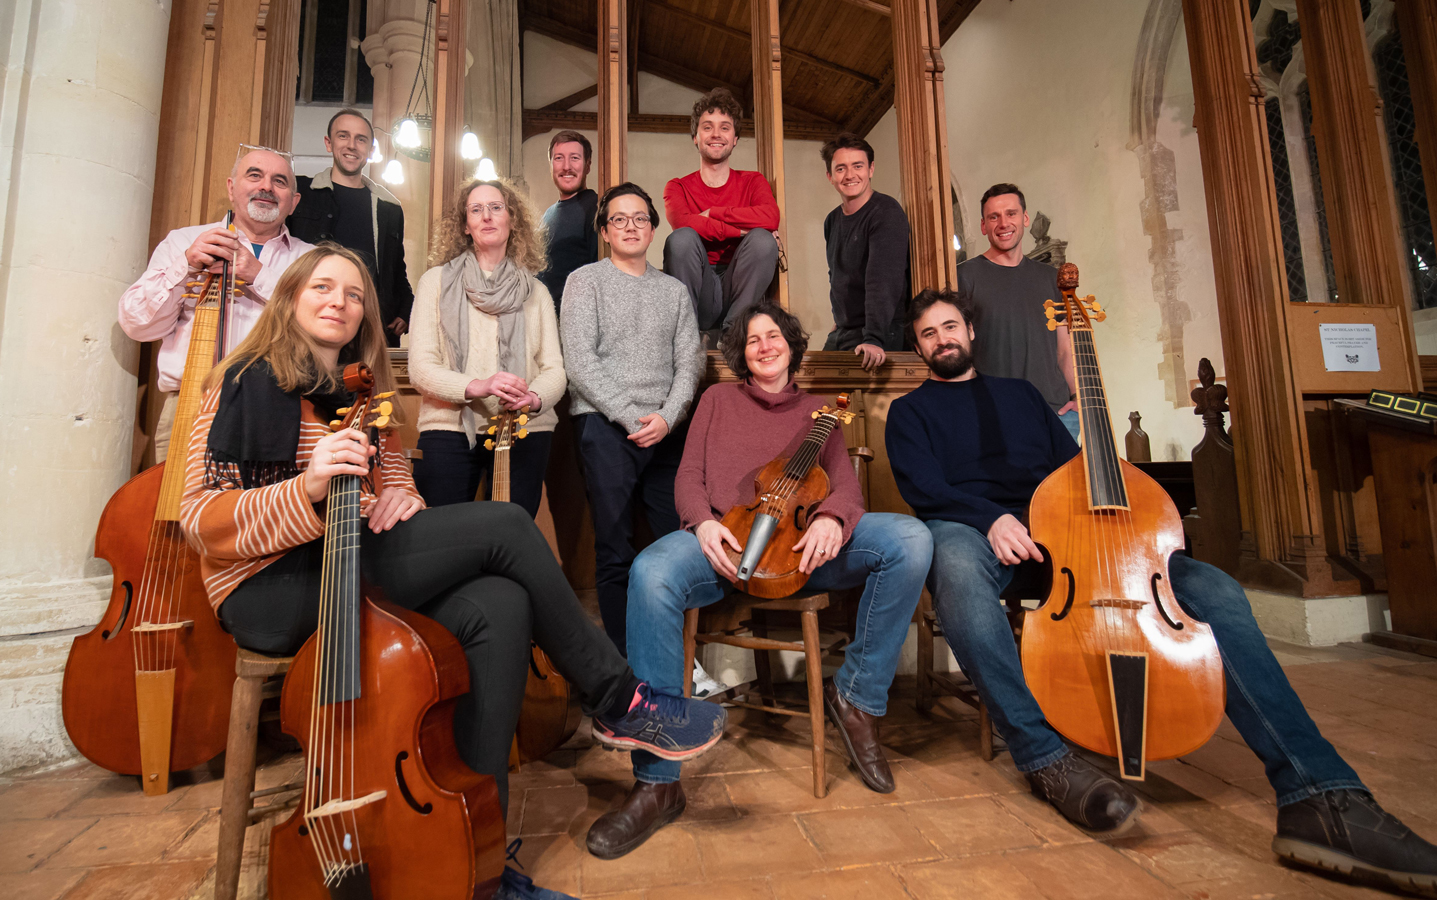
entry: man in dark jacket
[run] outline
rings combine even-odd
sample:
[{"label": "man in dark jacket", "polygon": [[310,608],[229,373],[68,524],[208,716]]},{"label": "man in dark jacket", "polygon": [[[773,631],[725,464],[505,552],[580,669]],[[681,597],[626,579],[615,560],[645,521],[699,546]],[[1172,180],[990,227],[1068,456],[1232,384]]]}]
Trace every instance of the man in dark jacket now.
[{"label": "man in dark jacket", "polygon": [[313,177],[299,176],[296,180],[300,195],[299,205],[286,221],[291,234],[311,243],[332,241],[355,251],[366,260],[375,282],[389,346],[397,346],[407,327],[414,295],[406,272],[403,241],[403,212],[398,200],[380,185],[362,174],[373,146],[373,128],[362,113],[354,109],[342,109],[331,118],[325,140],[326,149],[332,153],[333,165]]}]

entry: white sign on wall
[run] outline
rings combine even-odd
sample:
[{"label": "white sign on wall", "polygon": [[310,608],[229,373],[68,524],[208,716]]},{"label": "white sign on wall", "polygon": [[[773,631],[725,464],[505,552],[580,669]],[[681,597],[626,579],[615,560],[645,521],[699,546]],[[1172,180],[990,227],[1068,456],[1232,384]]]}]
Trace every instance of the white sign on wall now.
[{"label": "white sign on wall", "polygon": [[1378,352],[1375,324],[1319,324],[1319,333],[1325,369],[1331,372],[1376,372],[1381,370]]}]

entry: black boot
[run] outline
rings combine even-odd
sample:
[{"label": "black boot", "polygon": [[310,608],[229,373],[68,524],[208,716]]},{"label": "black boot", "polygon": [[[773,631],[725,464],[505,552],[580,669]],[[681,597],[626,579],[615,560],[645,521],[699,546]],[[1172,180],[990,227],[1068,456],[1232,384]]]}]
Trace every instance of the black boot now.
[{"label": "black boot", "polygon": [[1071,752],[1058,761],[1026,775],[1034,795],[1049,802],[1072,823],[1088,831],[1110,835],[1123,833],[1136,821],[1141,810],[1141,804],[1136,795],[1123,784]]},{"label": "black boot", "polygon": [[1437,896],[1437,848],[1411,831],[1399,820],[1382,809],[1367,791],[1346,789],[1326,792],[1279,808],[1277,830],[1271,847],[1278,856],[1309,867],[1341,873],[1371,883]]}]

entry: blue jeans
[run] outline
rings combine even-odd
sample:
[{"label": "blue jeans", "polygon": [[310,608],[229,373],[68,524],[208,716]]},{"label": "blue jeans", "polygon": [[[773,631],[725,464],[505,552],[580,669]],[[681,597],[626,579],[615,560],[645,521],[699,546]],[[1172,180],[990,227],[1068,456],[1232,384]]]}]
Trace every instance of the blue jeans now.
[{"label": "blue jeans", "polygon": [[[887,513],[865,513],[854,528],[851,537],[834,559],[814,570],[806,586],[812,590],[839,590],[863,585],[855,636],[834,679],[839,693],[855,708],[882,717],[902,646],[931,561],[932,539],[921,523],[909,516]],[[628,658],[635,675],[658,691],[680,696],[683,688],[683,623],[685,610],[710,605],[724,598],[729,582],[713,570],[693,533],[681,530],[666,535],[645,549],[634,562],[630,574],[628,602]],[[635,779],[653,784],[678,781],[681,764],[638,750],[632,754]]]},{"label": "blue jeans", "polygon": [[1070,433],[1075,442],[1081,443],[1080,415],[1078,409],[1074,409],[1062,414],[1058,416],[1060,420]]},{"label": "blue jeans", "polygon": [[[1324,792],[1346,788],[1367,790],[1352,769],[1321,734],[1290,685],[1254,619],[1245,594],[1236,581],[1217,568],[1176,553],[1169,560],[1170,583],[1182,609],[1211,627],[1222,657],[1227,687],[1226,714],[1262,762],[1281,806]],[[967,525],[937,520],[926,523],[934,537],[934,565],[928,582],[946,639],[988,708],[998,732],[1005,738],[1018,770],[1028,773],[1057,761],[1070,751],[1048,723],[1025,683],[1020,658],[999,598],[1018,568],[999,563],[985,535]]]}]

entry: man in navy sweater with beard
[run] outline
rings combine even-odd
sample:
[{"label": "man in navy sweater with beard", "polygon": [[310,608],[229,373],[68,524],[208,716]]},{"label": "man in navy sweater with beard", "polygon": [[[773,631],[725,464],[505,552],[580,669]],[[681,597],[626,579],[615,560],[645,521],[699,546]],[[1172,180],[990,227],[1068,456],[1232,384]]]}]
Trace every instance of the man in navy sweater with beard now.
[{"label": "man in navy sweater with beard", "polygon": [[[931,370],[929,381],[891,405],[886,431],[888,453],[900,492],[934,536],[933,564],[927,581],[948,644],[973,682],[1032,789],[1078,827],[1111,835],[1132,826],[1142,806],[1129,787],[1073,753],[1051,727],[1028,688],[999,595],[1016,577],[1031,578],[1044,557],[1025,526],[1028,503],[1041,481],[1078,453],[1078,446],[1037,388],[1023,380],[986,376],[973,369],[971,348],[975,338],[972,300],[953,292],[926,290],[913,299],[907,314],[915,347]],[[1210,626],[1224,661],[1227,715],[1263,763],[1279,804],[1273,852],[1291,861],[1327,871],[1356,872],[1391,885],[1437,891],[1437,849],[1384,810],[1307,714],[1260,632],[1242,588],[1222,571],[1176,552],[1167,563],[1175,598],[1188,614]]]}]

